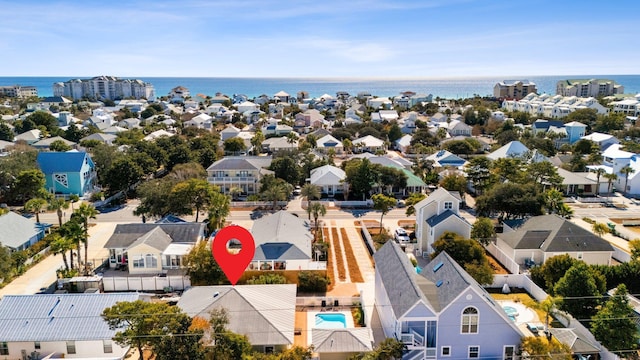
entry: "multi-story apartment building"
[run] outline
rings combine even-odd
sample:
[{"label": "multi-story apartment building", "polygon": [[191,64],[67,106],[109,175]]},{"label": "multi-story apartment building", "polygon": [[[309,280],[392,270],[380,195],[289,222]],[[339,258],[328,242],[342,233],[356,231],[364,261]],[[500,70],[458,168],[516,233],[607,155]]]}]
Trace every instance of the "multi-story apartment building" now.
[{"label": "multi-story apartment building", "polygon": [[216,161],[212,165],[207,168],[208,177],[207,178],[208,182],[219,187],[222,193],[229,194],[233,188],[239,188],[244,195],[258,194],[260,181],[265,174],[272,174],[273,172],[266,169],[270,166],[272,158],[267,156],[229,156]]},{"label": "multi-story apartment building", "polygon": [[630,98],[626,98],[618,101],[614,101],[609,104],[613,106],[612,112],[616,113],[623,113],[630,116],[640,116],[640,93],[634,97]]},{"label": "multi-story apartment building", "polygon": [[501,107],[506,111],[515,111],[526,112],[532,115],[538,115],[550,118],[564,118],[572,112],[581,109],[587,108],[596,110],[600,114],[606,115],[609,110],[603,106],[594,97],[584,98],[573,96],[564,97],[560,95],[552,96],[548,94],[537,95],[535,94],[530,94],[520,100],[504,100]]},{"label": "multi-story apartment building", "polygon": [[111,76],[99,76],[88,79],[75,79],[64,82],[53,83],[53,90],[54,96],[63,96],[75,99],[87,98],[94,99],[108,99],[113,100],[129,98],[155,100],[155,90],[152,84],[136,79],[122,79]]},{"label": "multi-story apartment building", "polygon": [[624,87],[612,80],[604,79],[570,79],[566,80],[562,80],[557,83],[556,90],[557,95],[565,96],[588,97],[609,96],[624,93]]},{"label": "multi-story apartment building", "polygon": [[498,83],[494,86],[494,97],[498,98],[507,99],[514,99],[519,100],[521,99],[530,93],[536,93],[537,91],[536,84],[528,80],[505,80]]},{"label": "multi-story apartment building", "polygon": [[26,86],[14,85],[12,86],[0,86],[0,96],[12,97],[19,98],[25,98],[34,96],[38,97],[38,92],[36,86]]}]

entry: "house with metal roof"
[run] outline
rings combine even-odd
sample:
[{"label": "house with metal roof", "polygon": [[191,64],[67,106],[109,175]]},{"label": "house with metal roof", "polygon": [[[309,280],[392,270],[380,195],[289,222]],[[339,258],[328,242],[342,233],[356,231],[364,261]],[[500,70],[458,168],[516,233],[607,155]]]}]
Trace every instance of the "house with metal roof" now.
[{"label": "house with metal roof", "polygon": [[386,150],[385,144],[383,140],[377,138],[371,135],[367,135],[354,140],[353,140],[352,144],[355,152],[366,152],[375,153],[379,150]]},{"label": "house with metal roof", "polygon": [[259,190],[260,181],[265,174],[273,174],[272,170],[267,170],[271,163],[272,158],[269,156],[229,156],[218,160],[207,168],[208,177],[207,178],[208,182],[219,187],[222,193],[228,194],[232,188],[236,187],[242,189],[243,194],[257,194]]},{"label": "house with metal roof", "polygon": [[488,159],[495,160],[502,158],[518,158],[528,163],[535,162],[548,161],[548,158],[543,155],[536,150],[530,150],[523,144],[519,141],[515,140],[508,143],[496,150],[487,155]]},{"label": "house with metal roof", "polygon": [[171,270],[183,268],[183,258],[195,244],[204,238],[205,224],[201,223],[183,223],[160,223],[156,224],[146,223],[118,224],[104,247],[109,250],[109,267],[115,269],[122,269],[133,275],[167,273]]},{"label": "house with metal roof", "polygon": [[440,150],[426,157],[424,160],[429,161],[433,161],[433,166],[436,168],[449,168],[453,167],[462,170],[466,166],[468,162],[460,157],[452,153],[447,150]]},{"label": "house with metal roof", "polygon": [[114,293],[108,294],[96,293],[94,294],[49,294],[27,295],[5,295],[0,301],[0,356],[4,359],[16,360],[20,359],[67,358],[92,359],[123,359],[130,347],[122,347],[112,340],[117,330],[111,330],[101,316],[104,309],[113,306],[118,302],[140,300],[142,295],[135,293]]},{"label": "house with metal roof", "polygon": [[325,165],[311,170],[309,180],[310,184],[317,186],[323,195],[331,197],[337,194],[343,194],[346,186],[349,186],[345,183],[346,173],[341,169],[331,165]]},{"label": "house with metal roof", "polygon": [[327,134],[316,140],[316,148],[317,150],[325,153],[329,151],[329,149],[334,149],[336,154],[343,154],[344,148],[342,142],[331,135]]},{"label": "house with metal roof", "polygon": [[45,174],[46,188],[49,192],[56,194],[74,194],[82,196],[93,191],[96,184],[96,176],[95,165],[88,153],[75,151],[70,151],[66,152],[42,152],[37,155],[37,162],[40,169]]},{"label": "house with metal roof", "polygon": [[7,247],[13,251],[18,251],[26,249],[44,237],[44,228],[36,224],[32,221],[14,212],[10,211],[0,216],[0,239],[0,245]]},{"label": "house with metal roof", "polygon": [[417,241],[417,248],[424,257],[433,252],[432,244],[436,241],[446,232],[453,232],[465,238],[470,238],[471,228],[472,225],[462,218],[459,211],[462,200],[459,193],[455,191],[449,191],[440,187],[435,190],[426,198],[414,205],[416,216],[416,229],[415,233]]},{"label": "house with metal roof", "polygon": [[250,231],[253,235],[256,248],[253,259],[249,266],[249,270],[321,270],[326,269],[326,262],[313,261],[314,257],[312,250],[313,235],[308,221],[282,210],[273,214],[263,217],[255,221]]},{"label": "house with metal roof", "polygon": [[370,328],[361,327],[361,328],[328,329],[314,328],[311,331],[311,341],[314,346],[314,351],[320,360],[347,359],[351,356],[368,352],[372,350],[371,332]]},{"label": "house with metal roof", "polygon": [[39,150],[49,150],[50,145],[55,142],[57,141],[61,141],[62,142],[66,145],[72,148],[77,148],[77,143],[67,140],[59,136],[54,136],[56,137],[53,137],[42,139],[30,145]]},{"label": "house with metal roof", "polygon": [[552,214],[532,217],[523,222],[504,221],[504,232],[497,235],[496,246],[505,254],[521,266],[535,264],[542,264],[548,259],[554,256],[567,254],[576,259],[581,260],[591,265],[611,265],[613,250],[611,244],[587,230],[559,216]]},{"label": "house with metal roof", "polygon": [[375,307],[385,336],[401,340],[407,346],[402,359],[438,359],[443,358],[462,359],[466,358],[495,359],[513,358],[523,335],[513,321],[509,319],[500,305],[459,265],[445,252],[439,254],[418,274],[407,256],[396,242],[389,241],[374,254],[375,265]]},{"label": "house with metal roof", "polygon": [[296,300],[296,284],[270,284],[269,285],[203,286],[192,287],[183,293],[177,304],[185,313],[192,317],[198,316],[209,319],[211,311],[217,309],[224,309],[228,312],[229,322],[226,328],[236,333],[247,336],[249,341],[257,351],[271,352],[283,350],[293,344]]}]

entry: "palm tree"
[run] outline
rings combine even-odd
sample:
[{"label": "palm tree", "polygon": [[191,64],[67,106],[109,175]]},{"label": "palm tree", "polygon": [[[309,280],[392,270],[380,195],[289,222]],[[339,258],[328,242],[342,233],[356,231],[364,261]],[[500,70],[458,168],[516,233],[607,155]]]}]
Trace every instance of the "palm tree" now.
[{"label": "palm tree", "polygon": [[68,239],[72,244],[68,249],[70,253],[70,268],[73,269],[74,267],[74,257],[73,248],[77,249],[78,253],[78,266],[80,262],[79,257],[80,242],[83,241],[84,236],[84,232],[81,224],[77,220],[77,218],[71,218],[69,222],[64,223],[60,230],[60,234],[64,237]]},{"label": "palm tree", "polygon": [[300,194],[306,198],[308,203],[307,206],[307,211],[309,215],[309,221],[311,218],[311,213],[309,209],[311,208],[311,200],[314,199],[319,199],[321,195],[320,190],[316,185],[309,184],[305,184],[300,190]]},{"label": "palm tree", "polygon": [[231,196],[233,200],[238,199],[239,195],[241,195],[243,191],[242,188],[235,186],[234,186],[229,189],[229,193]]},{"label": "palm tree", "polygon": [[62,225],[62,221],[63,209],[68,209],[69,207],[69,202],[68,202],[63,198],[54,198],[49,201],[48,208],[48,210],[52,211],[56,211],[58,218],[60,228]]},{"label": "palm tree", "polygon": [[600,195],[599,194],[600,177],[605,174],[606,174],[606,170],[603,168],[598,168],[596,171],[597,180],[596,195]]},{"label": "palm tree", "polygon": [[325,206],[320,202],[315,202],[309,206],[310,211],[309,213],[313,215],[315,224],[316,233],[317,233],[319,225],[318,218],[321,216],[325,216],[327,212],[327,210]]},{"label": "palm tree", "polygon": [[221,193],[215,192],[211,197],[208,212],[209,228],[209,232],[213,232],[214,230],[222,228],[226,218],[230,213],[230,198],[226,195]]},{"label": "palm tree", "polygon": [[288,190],[291,185],[282,181],[273,181],[265,190],[262,194],[263,197],[269,201],[273,201],[273,210],[275,211],[277,206],[277,202],[281,200],[286,200],[288,195],[292,191]]},{"label": "palm tree", "polygon": [[60,235],[56,233],[53,234],[53,239],[50,244],[50,249],[54,255],[61,254],[62,256],[66,271],[70,269],[66,254],[67,251],[71,250],[74,246],[73,241],[69,238]]},{"label": "palm tree", "polygon": [[620,173],[624,175],[625,177],[624,195],[626,196],[627,194],[627,187],[628,179],[629,175],[635,172],[635,169],[634,169],[628,165],[620,169]]},{"label": "palm tree", "polygon": [[558,210],[558,215],[559,215],[565,218],[571,218],[571,217],[573,214],[573,209],[568,205],[564,203],[562,203]]},{"label": "palm tree", "polygon": [[39,214],[45,207],[47,205],[47,201],[45,199],[39,198],[33,198],[31,199],[25,203],[24,207],[25,211],[35,214],[37,223],[40,223]]},{"label": "palm tree", "polygon": [[603,234],[609,232],[609,228],[606,224],[597,222],[592,225],[592,229],[598,236],[602,238]]},{"label": "palm tree", "polygon": [[608,195],[610,198],[612,189],[612,184],[615,179],[616,181],[618,177],[616,174],[612,173],[610,174],[604,174],[603,177],[607,179],[608,179]]},{"label": "palm tree", "polygon": [[551,333],[547,330],[549,329],[550,321],[552,316],[559,315],[566,318],[562,312],[558,311],[558,307],[562,304],[562,298],[549,296],[541,302],[531,301],[526,305],[534,309],[539,310],[545,313],[545,331],[548,336]]},{"label": "palm tree", "polygon": [[70,195],[69,196],[69,201],[71,204],[71,208],[72,212],[74,211],[74,207],[73,204],[79,201],[80,198],[79,197],[77,194],[72,194]]},{"label": "palm tree", "polygon": [[88,274],[88,269],[87,265],[88,257],[88,225],[89,219],[95,219],[98,213],[97,209],[93,205],[84,203],[79,206],[79,208],[73,212],[74,214],[81,223],[83,227],[84,253],[84,271],[87,276]]}]

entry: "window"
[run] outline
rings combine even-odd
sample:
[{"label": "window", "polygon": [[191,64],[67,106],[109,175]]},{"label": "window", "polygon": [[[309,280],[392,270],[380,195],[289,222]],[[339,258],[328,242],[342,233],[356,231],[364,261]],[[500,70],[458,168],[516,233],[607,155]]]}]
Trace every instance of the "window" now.
[{"label": "window", "polygon": [[8,343],[6,342],[0,342],[0,355],[9,355]]},{"label": "window", "polygon": [[148,268],[158,268],[157,257],[151,254],[147,254],[145,257],[145,267]]},{"label": "window", "polygon": [[39,342],[34,342],[34,349],[36,350],[40,350],[41,348],[41,343]]},{"label": "window", "polygon": [[451,355],[450,351],[452,349],[448,346],[443,346],[441,349],[441,356],[449,356]]},{"label": "window", "polygon": [[274,347],[272,346],[265,346],[265,352],[266,354],[270,354],[274,353]]},{"label": "window", "polygon": [[139,255],[137,255],[133,260],[133,267],[136,268],[144,268],[144,260],[143,256]]},{"label": "window", "polygon": [[110,340],[103,340],[103,347],[104,353],[112,353],[113,351],[112,345],[112,341]]},{"label": "window", "polygon": [[479,346],[469,346],[468,351],[468,358],[479,358]]},{"label": "window", "polygon": [[68,341],[66,342],[67,352],[69,354],[76,354],[76,350],[75,341]]},{"label": "window", "polygon": [[479,319],[477,308],[469,307],[464,309],[462,316],[462,327],[461,332],[464,334],[474,333],[472,334],[478,333],[478,317]]},{"label": "window", "polygon": [[445,202],[444,205],[444,209],[447,210],[451,210],[452,208],[453,203],[451,202]]},{"label": "window", "polygon": [[506,346],[505,345],[504,350],[503,360],[513,360],[515,356],[515,347],[513,346]]}]

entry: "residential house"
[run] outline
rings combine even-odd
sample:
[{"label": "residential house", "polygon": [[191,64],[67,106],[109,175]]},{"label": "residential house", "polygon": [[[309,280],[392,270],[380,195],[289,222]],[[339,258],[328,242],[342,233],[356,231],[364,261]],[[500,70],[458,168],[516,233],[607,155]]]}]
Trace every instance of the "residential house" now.
[{"label": "residential house", "polygon": [[572,358],[583,359],[599,359],[603,347],[596,341],[592,334],[585,334],[584,327],[580,329],[576,327],[568,328],[558,328],[550,327],[549,331],[552,336],[560,342],[568,346],[571,350]]},{"label": "residential house", "polygon": [[613,252],[613,247],[608,242],[589,231],[559,216],[552,214],[532,217],[524,221],[504,221],[504,232],[497,235],[496,246],[511,259],[522,266],[536,264],[542,264],[548,259],[554,256],[567,254],[576,259],[581,260],[591,265],[611,265],[611,259]]},{"label": "residential house", "polygon": [[54,137],[42,139],[30,145],[37,149],[41,151],[44,151],[49,150],[50,145],[54,142],[56,141],[60,141],[64,143],[66,145],[74,149],[77,148],[77,144],[74,142],[65,139],[59,136]]},{"label": "residential house", "polygon": [[265,136],[269,135],[280,136],[286,135],[292,132],[293,128],[290,126],[282,124],[279,124],[275,122],[273,122],[265,125],[262,129],[262,131]]},{"label": "residential house", "polygon": [[265,174],[272,174],[273,172],[266,169],[270,166],[272,158],[268,156],[243,156],[235,157],[229,156],[216,161],[212,165],[207,168],[208,178],[208,182],[219,187],[222,193],[228,194],[232,188],[236,187],[242,189],[243,194],[257,194],[259,191],[260,181]]},{"label": "residential house", "polygon": [[633,97],[611,102],[610,105],[614,106],[612,110],[615,113],[623,113],[630,116],[636,116],[636,117],[640,115],[640,94],[638,94]]},{"label": "residential house", "polygon": [[183,293],[177,305],[182,311],[192,317],[201,317],[208,320],[212,310],[225,309],[228,314],[228,329],[238,334],[247,336],[254,350],[269,353],[285,350],[294,343],[294,328],[296,305],[296,284],[270,284],[269,285],[203,286],[192,287]]},{"label": "residential house", "polygon": [[428,103],[432,102],[433,98],[433,94],[426,94],[418,93],[410,97],[409,103],[409,107],[412,107],[419,104],[424,103]]},{"label": "residential house", "polygon": [[434,168],[438,169],[451,168],[456,168],[462,170],[467,165],[468,161],[446,150],[440,150],[424,158],[424,161],[432,161]]},{"label": "residential house", "polygon": [[379,113],[379,115],[382,120],[382,121],[386,121],[390,122],[392,121],[396,121],[400,118],[396,110],[381,110],[377,112]]},{"label": "residential house", "polygon": [[44,227],[40,226],[32,221],[12,211],[10,211],[0,216],[0,227],[3,231],[0,231],[0,245],[7,247],[12,251],[18,251],[26,249],[40,240],[45,236],[44,231]]},{"label": "residential house", "polygon": [[457,120],[452,120],[449,122],[444,122],[438,123],[439,128],[445,128],[447,132],[450,136],[463,136],[468,137],[472,135],[472,127],[468,125],[463,121]]},{"label": "residential house", "polygon": [[130,346],[122,346],[112,340],[118,329],[111,329],[101,316],[104,309],[114,306],[117,302],[131,302],[142,299],[142,295],[137,293],[96,293],[92,294],[48,294],[26,295],[5,295],[0,301],[0,356],[7,360],[75,358],[80,359],[103,359],[107,360],[124,359]]},{"label": "residential house", "polygon": [[390,109],[392,106],[392,101],[387,98],[379,97],[380,98],[369,97],[366,102],[367,106],[372,108],[375,109]]},{"label": "residential house", "polygon": [[587,126],[586,125],[576,121],[572,121],[564,124],[564,128],[565,128],[568,139],[569,144],[573,144],[585,136]]},{"label": "residential house", "polygon": [[352,142],[355,152],[366,152],[375,153],[379,151],[385,151],[386,149],[385,142],[382,140],[375,137],[371,135],[367,135],[354,140]]},{"label": "residential house", "polygon": [[318,187],[323,195],[331,197],[337,194],[342,194],[348,185],[345,183],[346,173],[340,168],[330,165],[325,165],[311,170],[309,183]]},{"label": "residential house", "polygon": [[9,150],[10,147],[16,145],[12,142],[1,140],[0,140],[0,156],[3,156],[7,154]]},{"label": "residential house", "polygon": [[384,187],[377,183],[372,190],[377,193],[393,194],[397,196],[406,196],[412,193],[423,193],[427,188],[426,183],[420,178],[414,174],[411,170],[412,163],[401,157],[377,156],[367,153],[363,153],[361,154],[355,155],[351,158],[366,158],[373,164],[378,164],[387,167],[392,167],[401,171],[404,173],[407,179],[406,187],[402,188],[390,186]]},{"label": "residential house", "polygon": [[520,100],[528,94],[537,92],[536,84],[528,80],[505,80],[498,83],[494,86],[494,98],[503,98]]},{"label": "residential house", "polygon": [[172,103],[181,103],[185,101],[186,99],[191,97],[190,92],[186,87],[181,86],[177,86],[171,90],[168,96],[168,97]]},{"label": "residential house", "polygon": [[314,346],[313,352],[318,354],[318,360],[338,360],[347,359],[355,355],[370,352],[372,348],[370,329],[365,327],[358,328],[329,329],[319,328],[313,328],[311,331],[311,341]]},{"label": "residential house", "polygon": [[319,111],[315,109],[310,109],[303,112],[299,113],[295,115],[294,126],[296,129],[308,127],[318,128],[322,127],[323,123],[325,119],[323,115]]},{"label": "residential house", "polygon": [[101,127],[102,132],[106,134],[116,135],[120,133],[128,131],[128,130],[129,129],[118,126],[108,126],[110,127],[102,128]]},{"label": "residential house", "polygon": [[256,247],[253,259],[248,268],[250,270],[321,270],[326,269],[326,262],[314,261],[315,255],[312,251],[313,236],[308,221],[282,210],[254,221],[251,231]]},{"label": "residential house", "polygon": [[579,139],[583,139],[591,141],[598,145],[601,151],[605,151],[608,147],[614,144],[619,144],[620,142],[615,136],[604,133],[594,132],[588,135],[583,136]]},{"label": "residential house", "polygon": [[285,103],[289,102],[290,96],[289,94],[284,91],[280,91],[274,95],[274,99],[281,102],[285,102]]},{"label": "residential house", "polygon": [[446,121],[450,118],[448,116],[442,113],[438,112],[430,117],[429,120],[430,122],[437,123],[448,122]]},{"label": "residential house", "polygon": [[205,113],[201,113],[187,121],[186,120],[183,124],[184,127],[194,127],[200,129],[213,130],[213,117]]},{"label": "residential house", "polygon": [[236,105],[238,112],[243,113],[257,111],[261,110],[260,109],[260,107],[256,104],[252,102],[248,101],[243,102]]},{"label": "residential house", "polygon": [[46,189],[50,192],[56,194],[74,194],[82,196],[93,191],[96,184],[96,178],[95,165],[88,153],[75,151],[70,151],[66,152],[40,152],[37,156],[37,162],[39,167],[45,176],[46,184]]},{"label": "residential house", "polygon": [[101,142],[107,145],[113,145],[114,140],[117,139],[117,136],[112,134],[99,133],[95,133],[80,139],[81,144],[84,141],[96,140]]},{"label": "residential house", "polygon": [[516,111],[525,112],[534,115],[540,115],[545,117],[558,118],[563,118],[575,111],[581,109],[594,109],[599,114],[608,114],[608,108],[603,106],[593,97],[582,98],[575,96],[563,96],[559,95],[553,96],[546,94],[538,95],[531,93],[520,100],[504,100],[502,104],[502,109],[509,111]]},{"label": "residential house", "polygon": [[263,141],[261,145],[263,150],[267,152],[273,152],[289,150],[294,150],[298,149],[298,140],[292,140],[287,137],[273,137]]},{"label": "residential house", "polygon": [[132,275],[145,275],[167,273],[172,270],[184,268],[183,259],[197,242],[204,238],[205,230],[205,223],[172,223],[164,224],[142,223],[133,223],[131,224],[118,224],[111,236],[104,246],[109,252],[109,268],[116,269],[126,269]]},{"label": "residential house", "polygon": [[374,254],[375,266],[375,306],[385,337],[396,338],[407,346],[402,359],[511,359],[515,358],[518,347],[524,335],[496,301],[459,265],[445,252],[440,253],[418,274],[407,256],[396,242],[389,241]]},{"label": "residential house", "polygon": [[[603,159],[603,164],[595,166],[587,166],[592,171],[596,171],[597,168],[603,168],[605,172],[610,174],[613,173],[617,175],[617,180],[613,181],[612,185],[616,189],[632,195],[640,194],[640,155],[632,153],[627,151],[621,150],[622,146],[621,144],[612,144],[602,153]],[[628,176],[622,173],[621,170],[627,166],[634,170]],[[625,190],[625,183],[627,184],[627,188]]]},{"label": "residential house", "polygon": [[117,123],[119,125],[118,126],[131,130],[131,129],[140,128],[141,120],[136,118],[129,118],[121,121]]},{"label": "residential house", "polygon": [[528,163],[531,162],[535,162],[548,161],[548,158],[543,155],[536,150],[531,151],[523,144],[519,141],[515,140],[517,141],[512,141],[487,155],[488,159],[495,160],[502,158],[518,158]]},{"label": "residential house", "polygon": [[436,241],[446,232],[453,232],[465,238],[470,238],[471,226],[460,214],[460,205],[462,201],[459,193],[439,187],[426,198],[414,205],[416,216],[416,229],[415,233],[417,242],[417,249],[418,255],[425,256],[433,252],[432,244]]},{"label": "residential house", "polygon": [[242,130],[238,128],[233,125],[228,125],[226,128],[221,131],[220,132],[221,140],[224,141],[228,139],[232,138],[238,135],[241,131]]},{"label": "residential house", "polygon": [[15,137],[14,140],[15,142],[22,141],[26,142],[29,146],[30,145],[39,141],[41,137],[41,131],[37,129],[34,129],[27,131],[20,134]]},{"label": "residential house", "polygon": [[406,134],[399,139],[395,141],[395,148],[405,155],[410,148],[411,144],[412,136],[408,134]]},{"label": "residential house", "polygon": [[599,186],[595,173],[591,172],[571,172],[561,168],[557,168],[557,172],[562,178],[561,189],[566,196],[591,196],[606,193],[608,188],[607,179],[601,176]]},{"label": "residential house", "polygon": [[334,150],[336,154],[343,154],[344,148],[342,142],[331,135],[326,135],[316,140],[316,149],[321,152],[326,153],[331,149],[335,149]]},{"label": "residential house", "polygon": [[149,134],[142,139],[142,140],[147,141],[154,141],[159,138],[162,137],[171,137],[175,135],[175,133],[167,131],[163,129],[159,129],[159,130],[154,131]]}]

